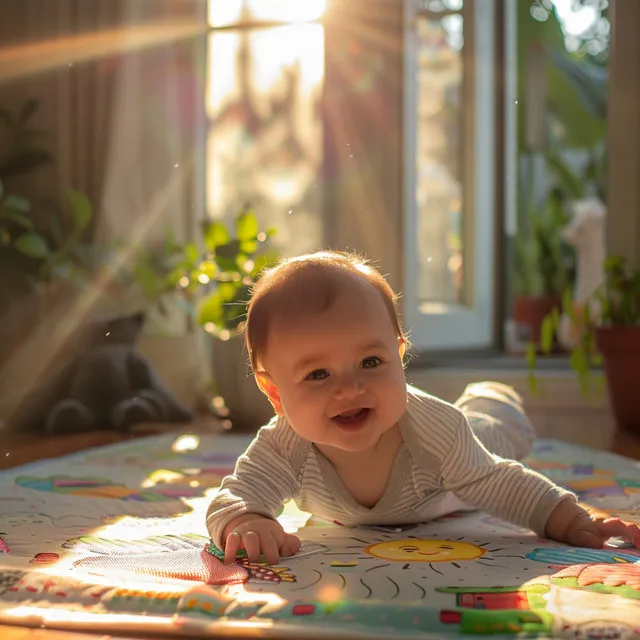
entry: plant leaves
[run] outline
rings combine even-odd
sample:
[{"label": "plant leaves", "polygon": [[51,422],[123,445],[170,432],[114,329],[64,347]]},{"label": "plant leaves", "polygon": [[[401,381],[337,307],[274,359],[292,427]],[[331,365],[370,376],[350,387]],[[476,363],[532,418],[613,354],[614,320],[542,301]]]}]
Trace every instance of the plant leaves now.
[{"label": "plant leaves", "polygon": [[552,60],[563,74],[569,86],[573,88],[580,100],[594,118],[605,120],[607,112],[607,69],[583,59],[579,60],[574,57],[562,53],[557,50],[551,49],[549,53]]},{"label": "plant leaves", "polygon": [[209,324],[217,325],[222,321],[223,313],[223,301],[219,290],[216,290],[206,297],[201,301],[198,308],[197,319],[198,324],[203,326]]},{"label": "plant leaves", "polygon": [[25,255],[32,258],[41,259],[46,258],[50,252],[47,242],[41,235],[32,232],[23,234],[16,239],[15,245],[18,250]]},{"label": "plant leaves", "polygon": [[10,220],[17,224],[23,228],[28,230],[33,228],[33,222],[28,217],[21,213],[16,211],[11,210],[7,210],[3,211],[0,210],[0,217],[5,219]]},{"label": "plant leaves", "polygon": [[205,245],[209,251],[215,251],[220,246],[229,242],[229,234],[226,227],[220,222],[214,221],[204,223],[203,228],[204,241]]},{"label": "plant leaves", "polygon": [[214,278],[217,272],[217,267],[215,263],[211,260],[207,260],[200,263],[197,269],[198,273],[205,275],[210,279]]},{"label": "plant leaves", "polygon": [[38,109],[40,105],[40,100],[33,98],[25,103],[22,108],[18,117],[19,122],[24,125],[35,113]]},{"label": "plant leaves", "polygon": [[555,173],[561,185],[566,188],[574,199],[579,199],[584,197],[585,193],[585,187],[583,182],[580,177],[571,168],[565,160],[559,154],[552,151],[547,151],[543,154],[548,165],[552,172]]},{"label": "plant leaves", "polygon": [[33,149],[18,155],[8,158],[0,168],[0,176],[7,177],[20,175],[49,164],[53,163],[53,156],[47,151],[39,149]]},{"label": "plant leaves", "polygon": [[220,270],[227,273],[238,273],[237,258],[240,253],[240,244],[238,240],[233,240],[225,244],[218,246],[215,252],[215,259]]},{"label": "plant leaves", "polygon": [[540,344],[542,352],[548,355],[552,352],[554,341],[554,333],[553,320],[548,314],[542,321],[540,332]]},{"label": "plant leaves", "polygon": [[257,240],[245,240],[240,243],[240,250],[242,253],[250,255],[256,252],[258,248],[259,244]]},{"label": "plant leaves", "polygon": [[200,259],[200,253],[197,246],[192,241],[185,246],[185,255],[187,260],[190,267],[194,266]]},{"label": "plant leaves", "polygon": [[71,209],[75,224],[75,232],[79,233],[85,229],[91,221],[92,215],[92,207],[88,198],[82,193],[74,189],[69,189],[67,192],[67,196]]},{"label": "plant leaves", "polygon": [[6,209],[9,209],[14,212],[23,213],[28,213],[31,208],[30,203],[27,198],[17,195],[13,194],[7,196],[2,204],[3,204]]},{"label": "plant leaves", "polygon": [[538,380],[533,372],[528,373],[528,384],[530,391],[533,396],[539,396],[539,389]]},{"label": "plant leaves", "polygon": [[257,219],[254,213],[250,211],[245,211],[237,217],[236,225],[238,240],[242,242],[243,241],[256,240],[259,232],[259,228]]}]

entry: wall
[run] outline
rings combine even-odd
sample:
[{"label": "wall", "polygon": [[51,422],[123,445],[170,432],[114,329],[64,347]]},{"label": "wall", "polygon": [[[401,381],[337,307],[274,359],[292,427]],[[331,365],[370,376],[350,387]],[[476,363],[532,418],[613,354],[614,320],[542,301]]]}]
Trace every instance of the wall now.
[{"label": "wall", "polygon": [[613,0],[611,14],[611,45],[608,120],[609,152],[609,182],[608,247],[610,253],[626,255],[635,265],[640,264],[640,169],[640,37],[640,2],[625,0]]}]

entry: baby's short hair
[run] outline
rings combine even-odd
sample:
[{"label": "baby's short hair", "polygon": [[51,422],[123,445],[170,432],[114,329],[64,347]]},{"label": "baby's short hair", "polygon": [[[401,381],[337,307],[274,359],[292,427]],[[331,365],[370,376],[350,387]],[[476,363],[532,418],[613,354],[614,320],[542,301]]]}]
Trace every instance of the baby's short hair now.
[{"label": "baby's short hair", "polygon": [[404,343],[409,344],[397,310],[397,296],[384,277],[364,259],[353,253],[329,251],[322,251],[282,260],[275,267],[265,270],[254,284],[248,308],[245,326],[245,343],[253,371],[258,372],[262,366],[271,323],[319,314],[329,309],[345,286],[345,277],[372,284],[381,295],[398,336]]}]

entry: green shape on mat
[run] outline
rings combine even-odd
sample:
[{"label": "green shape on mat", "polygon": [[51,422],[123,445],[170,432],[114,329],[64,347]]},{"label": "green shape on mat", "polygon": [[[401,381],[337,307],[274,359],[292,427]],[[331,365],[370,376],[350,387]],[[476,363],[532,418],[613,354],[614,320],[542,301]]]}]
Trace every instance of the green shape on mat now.
[{"label": "green shape on mat", "polygon": [[[205,548],[206,551],[219,559],[224,559],[224,551],[217,547],[217,545],[211,540]],[[243,559],[248,558],[245,549],[239,549],[236,554],[236,559]],[[260,562],[266,562],[266,558],[262,554],[260,557]]]}]

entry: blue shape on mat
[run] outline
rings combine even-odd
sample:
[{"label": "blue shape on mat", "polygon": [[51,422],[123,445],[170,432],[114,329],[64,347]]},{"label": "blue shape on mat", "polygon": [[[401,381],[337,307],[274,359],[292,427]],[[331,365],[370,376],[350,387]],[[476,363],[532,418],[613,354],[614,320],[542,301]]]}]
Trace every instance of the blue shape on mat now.
[{"label": "blue shape on mat", "polygon": [[640,562],[640,553],[618,550],[575,548],[554,547],[556,548],[546,548],[536,549],[526,554],[527,559],[548,564],[557,565],[598,564],[636,563]]}]

